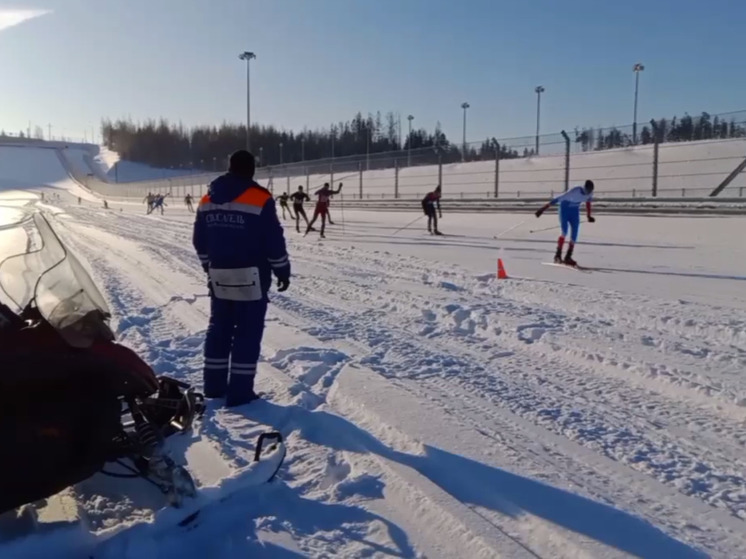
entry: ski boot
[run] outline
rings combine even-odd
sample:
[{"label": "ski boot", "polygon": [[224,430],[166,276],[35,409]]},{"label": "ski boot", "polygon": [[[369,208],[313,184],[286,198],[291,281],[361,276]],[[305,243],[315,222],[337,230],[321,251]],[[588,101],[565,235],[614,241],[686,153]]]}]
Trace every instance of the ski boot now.
[{"label": "ski boot", "polygon": [[561,264],[564,262],[563,261],[560,248],[558,248],[555,254],[554,259],[554,263],[557,264]]},{"label": "ski boot", "polygon": [[570,244],[569,248],[567,252],[563,261],[563,264],[568,265],[566,266],[576,267],[577,263],[572,257],[574,246],[574,244]]}]

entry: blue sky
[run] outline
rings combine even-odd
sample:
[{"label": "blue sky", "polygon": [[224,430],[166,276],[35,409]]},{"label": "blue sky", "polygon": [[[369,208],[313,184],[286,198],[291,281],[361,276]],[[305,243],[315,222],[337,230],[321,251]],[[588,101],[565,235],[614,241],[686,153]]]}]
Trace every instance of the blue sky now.
[{"label": "blue sky", "polygon": [[254,50],[259,58],[252,62],[252,111],[254,121],[292,129],[324,127],[358,112],[393,111],[416,116],[413,124],[431,129],[439,119],[452,141],[461,139],[461,102],[470,102],[468,133],[470,140],[531,135],[535,126],[536,84],[547,88],[542,98],[542,132],[551,132],[586,125],[628,124],[632,119],[635,61],[647,66],[641,77],[639,120],[706,110],[713,113],[746,109],[746,78],[743,37],[746,3],[741,0],[510,0],[73,0],[0,0],[0,17],[10,9],[49,10],[47,14],[0,30],[0,128],[16,132],[32,124],[53,125],[52,132],[80,138],[104,117],[142,119],[162,116],[188,125],[245,119],[245,66],[236,56],[243,50]]}]

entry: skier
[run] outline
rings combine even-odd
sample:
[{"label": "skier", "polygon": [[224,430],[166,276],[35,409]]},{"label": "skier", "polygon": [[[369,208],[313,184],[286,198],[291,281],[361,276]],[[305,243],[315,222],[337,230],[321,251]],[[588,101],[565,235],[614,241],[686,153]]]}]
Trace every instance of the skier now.
[{"label": "skier", "polygon": [[288,205],[289,196],[287,192],[283,192],[277,199],[279,200],[280,206],[282,208],[283,220],[286,220],[286,210],[290,215],[291,219],[295,219],[295,217],[290,209]]},{"label": "skier", "polygon": [[165,204],[165,196],[161,194],[156,195],[154,200],[152,210],[150,211],[154,211],[159,209],[162,216],[165,210],[164,207],[168,204]]},{"label": "skier", "polygon": [[239,150],[230,157],[228,173],[214,180],[198,206],[192,241],[209,281],[211,310],[204,351],[204,395],[210,398],[226,397],[226,406],[242,405],[256,399],[254,384],[260,351],[272,273],[277,277],[278,292],[289,288],[291,270],[282,227],[278,218],[272,194],[254,181],[255,157],[246,150]]},{"label": "skier", "polygon": [[[583,186],[576,186],[560,196],[556,197],[535,212],[536,218],[540,217],[549,207],[559,203],[559,216],[561,231],[554,259],[554,263],[577,266],[577,262],[572,258],[574,247],[578,237],[580,221],[580,205],[585,201],[588,222],[594,223],[595,219],[591,214],[591,206],[594,184],[592,180],[586,180]],[[571,229],[571,236],[566,254],[562,259],[562,249],[569,229]]]},{"label": "skier", "polygon": [[424,214],[428,217],[428,232],[435,235],[443,235],[438,229],[438,215],[442,220],[442,213],[440,204],[441,192],[441,185],[438,185],[434,191],[427,194],[426,195],[421,202]]},{"label": "skier", "polygon": [[147,207],[146,212],[146,214],[150,214],[153,210],[154,198],[154,196],[150,191],[144,199],[143,202],[145,202]]},{"label": "skier", "polygon": [[[308,194],[304,191],[303,186],[298,186],[298,190],[289,197],[293,203],[293,210],[295,214],[296,228],[297,232],[300,233],[300,227],[299,223],[301,215],[308,226],[309,222],[303,206],[304,201],[310,201]],[[312,227],[311,230],[315,230]]]},{"label": "skier", "polygon": [[186,206],[191,213],[194,213],[193,204],[193,196],[189,192],[185,197],[184,201]]},{"label": "skier", "polygon": [[321,224],[320,237],[325,239],[325,228],[330,200],[333,195],[340,193],[342,187],[342,183],[340,183],[339,188],[335,191],[331,190],[329,183],[325,183],[324,186],[315,193],[318,198],[312,219],[308,226],[305,234],[307,235],[313,229],[313,225],[318,217],[321,216]]}]

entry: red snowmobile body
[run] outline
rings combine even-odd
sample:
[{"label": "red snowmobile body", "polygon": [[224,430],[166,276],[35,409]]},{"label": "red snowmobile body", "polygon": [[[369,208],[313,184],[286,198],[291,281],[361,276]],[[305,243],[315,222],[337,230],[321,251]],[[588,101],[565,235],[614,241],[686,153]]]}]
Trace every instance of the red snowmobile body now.
[{"label": "red snowmobile body", "polygon": [[[131,460],[135,474],[149,477],[149,465],[154,459],[160,441],[175,431],[189,428],[193,419],[203,411],[202,397],[178,381],[156,376],[152,369],[131,350],[116,343],[107,323],[109,315],[105,300],[83,268],[67,250],[42,215],[32,217],[41,248],[8,258],[0,264],[0,289],[23,311],[13,312],[8,305],[0,304],[0,440],[6,450],[0,463],[0,513],[50,496],[103,470],[105,462]],[[158,455],[159,480],[152,480],[166,492],[173,488],[163,474],[174,469]],[[182,482],[185,472],[179,471],[177,475]]]}]

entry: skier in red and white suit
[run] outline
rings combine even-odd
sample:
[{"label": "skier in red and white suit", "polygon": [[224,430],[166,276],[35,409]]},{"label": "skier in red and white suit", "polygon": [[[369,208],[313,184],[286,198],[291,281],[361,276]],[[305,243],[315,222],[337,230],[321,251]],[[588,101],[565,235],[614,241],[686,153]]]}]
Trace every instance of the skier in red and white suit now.
[{"label": "skier in red and white suit", "polygon": [[339,194],[342,188],[342,183],[340,183],[339,188],[335,191],[331,189],[329,183],[325,183],[324,186],[315,193],[318,198],[312,219],[308,226],[305,234],[307,235],[312,229],[313,225],[318,217],[321,216],[321,223],[320,237],[325,238],[325,227],[328,214],[329,205],[332,195]]}]

